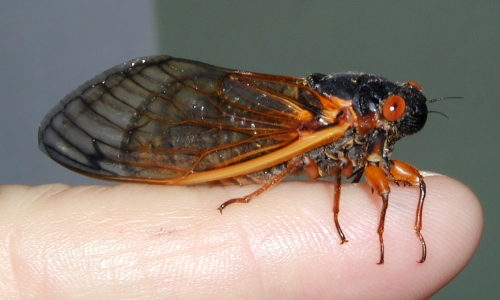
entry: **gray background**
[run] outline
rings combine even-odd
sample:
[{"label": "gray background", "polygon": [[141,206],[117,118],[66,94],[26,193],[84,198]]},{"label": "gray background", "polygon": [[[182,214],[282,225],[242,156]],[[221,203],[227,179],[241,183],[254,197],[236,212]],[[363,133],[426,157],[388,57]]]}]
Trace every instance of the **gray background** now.
[{"label": "gray background", "polygon": [[37,127],[44,115],[67,93],[95,75],[112,66],[135,57],[161,53],[198,60],[216,65],[258,72],[302,76],[315,72],[365,71],[401,81],[412,80],[419,82],[429,98],[463,95],[464,99],[451,99],[432,104],[430,109],[445,113],[449,119],[437,114],[431,114],[425,128],[417,135],[404,139],[396,145],[394,157],[409,162],[421,170],[432,170],[461,180],[479,196],[485,211],[485,226],[482,242],[472,261],[457,278],[436,295],[432,299],[489,299],[500,296],[499,221],[500,203],[498,199],[500,174],[498,159],[500,119],[500,1],[398,1],[333,3],[328,1],[264,1],[199,3],[183,1],[84,1],[55,0],[42,2],[20,1],[1,1],[0,6],[0,184],[37,184],[60,182],[76,185],[104,183],[72,173],[52,162],[37,149]]}]

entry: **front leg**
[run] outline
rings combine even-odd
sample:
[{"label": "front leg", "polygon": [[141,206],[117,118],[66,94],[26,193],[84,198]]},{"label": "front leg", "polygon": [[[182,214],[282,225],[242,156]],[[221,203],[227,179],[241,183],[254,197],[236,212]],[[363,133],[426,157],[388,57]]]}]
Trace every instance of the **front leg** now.
[{"label": "front leg", "polygon": [[381,196],[383,203],[380,216],[378,231],[380,243],[381,254],[379,264],[384,264],[384,245],[383,236],[386,211],[388,207],[388,197],[390,193],[390,188],[388,182],[388,176],[397,183],[401,182],[406,185],[418,185],[420,189],[419,201],[417,207],[415,223],[414,229],[419,239],[422,246],[422,254],[421,259],[417,262],[422,263],[426,260],[426,243],[421,233],[422,225],[422,220],[423,206],[426,193],[426,186],[422,176],[417,169],[410,165],[401,161],[395,160],[391,160],[389,163],[389,175],[375,163],[369,164],[365,169],[365,176],[372,189],[374,190]]},{"label": "front leg", "polygon": [[422,256],[419,263],[423,263],[426,258],[426,244],[424,239],[421,233],[422,225],[422,220],[423,206],[426,194],[426,186],[423,177],[416,168],[404,162],[396,160],[390,160],[390,174],[393,180],[397,183],[402,182],[406,185],[418,185],[420,190],[419,202],[417,206],[415,222],[414,229],[419,239],[422,246]]}]

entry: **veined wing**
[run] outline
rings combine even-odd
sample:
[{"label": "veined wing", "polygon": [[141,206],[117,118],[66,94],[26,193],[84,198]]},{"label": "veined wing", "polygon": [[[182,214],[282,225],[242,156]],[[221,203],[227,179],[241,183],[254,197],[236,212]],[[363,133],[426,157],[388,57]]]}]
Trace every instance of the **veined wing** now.
[{"label": "veined wing", "polygon": [[175,184],[188,176],[236,166],[269,154],[292,144],[304,134],[300,132],[301,125],[312,119],[321,112],[320,96],[303,84],[303,78],[256,74],[225,69],[197,62],[164,56],[155,56],[131,61],[111,69],[96,77],[68,95],[47,115],[40,125],[39,138],[39,147],[58,163],[86,175],[111,180],[142,181]]}]

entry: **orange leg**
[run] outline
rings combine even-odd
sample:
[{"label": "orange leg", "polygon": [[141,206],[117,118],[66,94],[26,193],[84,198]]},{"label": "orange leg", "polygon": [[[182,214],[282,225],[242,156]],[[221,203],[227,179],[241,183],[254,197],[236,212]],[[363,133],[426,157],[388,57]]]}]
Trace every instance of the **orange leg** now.
[{"label": "orange leg", "polygon": [[[222,210],[229,205],[235,203],[248,203],[252,199],[259,195],[281,181],[289,174],[296,170],[301,164],[303,168],[318,168],[316,164],[309,164],[310,159],[306,157],[302,157],[296,160],[289,163],[286,169],[266,183],[259,189],[243,197],[230,199],[221,204],[218,209],[222,215]],[[316,173],[318,172],[316,169]]]},{"label": "orange leg", "polygon": [[338,217],[340,210],[340,201],[341,187],[341,183],[340,168],[337,168],[336,174],[334,176],[334,199],[333,206],[334,222],[339,235],[341,239],[341,244],[348,242],[342,230],[339,222]]},{"label": "orange leg", "polygon": [[380,246],[380,259],[378,264],[384,264],[384,243],[383,236],[385,223],[385,219],[386,213],[388,206],[388,197],[390,192],[390,188],[388,182],[386,173],[381,169],[375,165],[369,164],[365,169],[365,177],[372,188],[381,196],[383,203],[381,211],[379,225],[378,230]]},{"label": "orange leg", "polygon": [[[417,262],[422,263],[426,260],[426,243],[421,233],[422,225],[422,220],[423,206],[426,193],[426,186],[423,178],[416,168],[406,163],[396,160],[390,160],[390,176],[396,183],[401,182],[405,185],[418,185],[420,189],[419,201],[417,207],[415,223],[414,229],[419,239],[422,246],[422,254],[421,259]],[[388,197],[390,192],[390,188],[388,184],[387,175],[382,169],[375,165],[369,164],[365,170],[365,177],[370,185],[381,197],[383,202],[378,229],[380,243],[381,253],[379,264],[384,264],[384,247],[383,236],[386,212],[388,205]]]},{"label": "orange leg", "polygon": [[424,239],[421,233],[422,225],[422,217],[424,200],[426,195],[426,186],[422,176],[417,169],[410,165],[401,161],[395,160],[391,160],[390,165],[390,173],[393,179],[396,183],[403,182],[406,186],[407,184],[414,185],[418,185],[420,190],[419,202],[417,206],[415,222],[414,229],[416,234],[419,239],[422,246],[422,256],[419,263],[423,263],[426,259],[426,244]]}]

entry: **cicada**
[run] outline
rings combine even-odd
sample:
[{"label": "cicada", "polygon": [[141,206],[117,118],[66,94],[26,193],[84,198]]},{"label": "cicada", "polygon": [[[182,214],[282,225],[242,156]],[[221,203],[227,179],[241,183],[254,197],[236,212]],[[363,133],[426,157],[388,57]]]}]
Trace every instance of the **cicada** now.
[{"label": "cicada", "polygon": [[364,173],[367,182],[383,201],[378,228],[380,246],[380,264],[384,264],[384,224],[390,191],[389,181],[420,187],[414,229],[423,249],[419,263],[426,260],[426,246],[422,233],[422,213],[426,190],[423,177],[416,168],[404,162],[390,159],[396,141],[421,130],[427,120],[427,100],[418,84],[412,81],[399,83],[375,75],[360,73],[312,74],[305,78],[262,74],[222,68],[199,62],[167,56],[153,56],[133,60],[112,68],[97,76],[66,96],[41,122],[39,130],[39,148],[51,158],[65,167],[88,176],[107,180],[174,185],[187,185],[203,183],[222,184],[262,184],[259,189],[243,197],[227,200],[219,206],[220,211],[231,203],[246,203],[280,181],[288,175],[305,174],[312,179],[333,177],[333,219],[342,243],[347,242],[338,220],[342,176],[358,182]]}]

